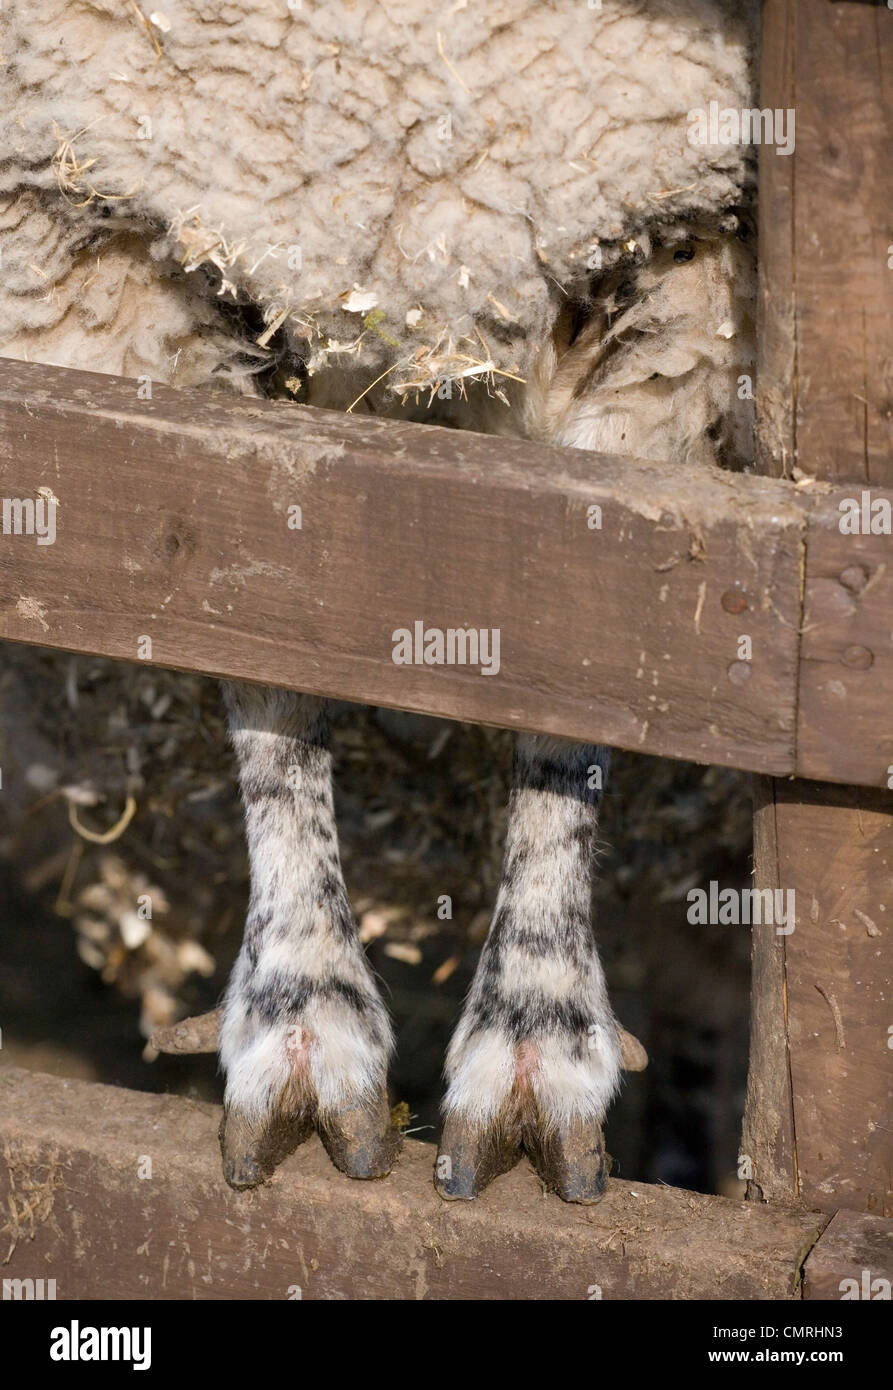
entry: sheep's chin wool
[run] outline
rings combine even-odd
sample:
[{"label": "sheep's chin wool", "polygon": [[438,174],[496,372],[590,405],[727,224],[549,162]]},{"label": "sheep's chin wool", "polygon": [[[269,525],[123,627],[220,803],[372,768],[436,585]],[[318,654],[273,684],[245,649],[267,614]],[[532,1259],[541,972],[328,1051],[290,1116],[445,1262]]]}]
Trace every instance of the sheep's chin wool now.
[{"label": "sheep's chin wool", "polygon": [[249,6],[166,0],[158,11],[114,0],[8,0],[0,14],[0,48],[6,59],[0,163],[0,354],[190,385],[214,382],[253,391],[253,372],[292,351],[301,368],[280,384],[336,373],[336,386],[318,385],[321,397],[339,405],[386,370],[385,388],[398,398],[442,383],[486,380],[509,397],[563,297],[585,293],[596,271],[611,268],[639,232],[718,213],[740,201],[748,160],[742,145],[692,144],[690,113],[710,104],[736,109],[749,103],[753,7],[726,0],[542,0],[436,5],[430,1],[327,4],[256,0]]}]

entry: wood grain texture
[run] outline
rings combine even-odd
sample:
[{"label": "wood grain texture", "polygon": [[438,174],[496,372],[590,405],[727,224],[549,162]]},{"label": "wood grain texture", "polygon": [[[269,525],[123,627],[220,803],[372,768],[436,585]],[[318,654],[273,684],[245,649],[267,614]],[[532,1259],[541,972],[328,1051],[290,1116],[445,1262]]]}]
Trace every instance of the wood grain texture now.
[{"label": "wood grain texture", "polygon": [[[789,1050],[785,972],[786,935],[776,933],[772,924],[752,928],[751,1015],[748,1080],[740,1156],[749,1163],[748,1195],[751,1200],[766,1201],[788,1200],[798,1192],[794,1119]],[[777,825],[774,778],[754,778],[754,888],[774,890],[779,884]]]},{"label": "wood grain texture", "polygon": [[[829,1211],[844,1206],[877,1212],[889,1210],[893,1153],[890,1095],[893,1054],[886,1046],[893,986],[891,793],[888,786],[891,739],[891,539],[869,557],[870,538],[843,536],[834,521],[840,497],[893,482],[890,387],[893,364],[893,273],[887,265],[890,236],[893,24],[886,8],[810,0],[765,0],[763,8],[761,106],[796,110],[796,152],[785,158],[766,145],[760,151],[760,268],[757,405],[758,466],[764,473],[791,477],[795,468],[835,486],[817,501],[807,531],[804,617],[799,668],[797,772],[814,776],[838,763],[838,749],[850,745],[853,781],[875,785],[875,793],[778,780],[765,791],[755,831],[755,878],[758,885],[796,891],[797,925],[781,949],[768,933],[754,932],[752,1020],[755,1031],[744,1133],[761,1162],[753,1195],[802,1198]],[[778,1114],[765,1101],[783,1094],[789,1068],[794,1134],[771,1141]],[[760,820],[771,816],[772,836],[760,834]],[[869,711],[876,690],[884,692],[882,704]]]},{"label": "wood grain texture", "polygon": [[799,1194],[809,1205],[829,1210],[844,1206],[886,1216],[893,1215],[893,1053],[889,1046],[893,1021],[893,809],[889,793],[861,791],[855,806],[851,789],[798,782],[775,782],[778,884],[796,893],[796,929],[785,941],[787,1013]]},{"label": "wood grain texture", "polygon": [[[777,156],[772,146],[760,145],[758,156],[759,235],[757,330],[758,365],[755,428],[755,450],[757,471],[766,476],[791,477],[796,462],[794,420],[797,386],[794,209],[795,156]],[[782,106],[795,92],[794,72],[796,5],[783,0],[763,0],[760,66],[760,106]]]},{"label": "wood grain texture", "polygon": [[866,1290],[873,1302],[886,1291],[874,1281],[885,1280],[888,1287],[893,1284],[893,1227],[889,1222],[861,1213],[840,1210],[833,1217],[808,1256],[804,1266],[803,1297],[808,1300],[824,1299],[840,1301],[844,1292],[852,1293],[852,1286],[844,1287],[843,1280],[855,1280],[859,1287],[860,1298]]},{"label": "wood grain texture", "polygon": [[758,451],[762,472],[789,477],[794,467],[835,482],[893,486],[893,271],[891,267],[893,180],[890,140],[893,129],[893,28],[886,5],[831,3],[827,0],[763,0],[760,106],[795,111],[795,153],[779,156],[771,144],[759,148],[760,236]]},{"label": "wood grain texture", "polygon": [[[142,638],[152,637],[152,663],[244,678],[341,698],[562,735],[777,774],[792,771],[802,543],[809,503],[783,482],[613,458],[401,422],[361,419],[279,403],[234,401],[159,387],[142,403],[133,382],[5,361],[0,370],[0,466],[3,496],[32,497],[45,486],[58,498],[56,542],[40,547],[32,535],[1,536],[0,636],[135,661]],[[394,665],[392,633],[420,621],[428,628],[500,629],[499,674],[468,666]],[[754,661],[736,660],[740,634],[752,638]],[[302,508],[302,530],[288,529],[291,505]],[[601,530],[586,524],[593,505],[602,508]]]},{"label": "wood grain texture", "polygon": [[[893,537],[841,533],[840,500],[861,500],[861,488],[840,488],[818,500],[807,530],[805,596],[800,655],[798,714],[797,770],[814,778],[831,776],[839,758],[836,750],[847,745],[853,783],[889,789],[893,778]],[[875,502],[888,501],[893,517],[893,493],[872,487],[867,494]],[[886,543],[879,550],[878,539]]]},{"label": "wood grain texture", "polygon": [[893,196],[893,27],[887,6],[829,3],[822,0],[787,0],[793,43],[793,89],[788,104],[796,108],[796,151],[792,161],[794,185],[792,240],[796,303],[796,456],[807,471],[837,481],[893,486],[893,272],[890,268]]},{"label": "wood grain texture", "polygon": [[222,1181],[216,1138],[218,1111],[208,1105],[9,1069],[0,1071],[0,1218],[5,1278],[56,1277],[58,1299],[288,1299],[358,1299],[608,1300],[613,1299],[797,1299],[803,1259],[826,1223],[823,1215],[780,1207],[771,1209],[666,1187],[610,1180],[604,1200],[594,1208],[574,1207],[546,1194],[526,1164],[500,1179],[475,1203],[443,1203],[432,1186],[435,1147],[410,1140],[393,1173],[382,1181],[355,1182],[335,1172],[316,1138],[297,1150],[264,1189],[237,1195]]}]

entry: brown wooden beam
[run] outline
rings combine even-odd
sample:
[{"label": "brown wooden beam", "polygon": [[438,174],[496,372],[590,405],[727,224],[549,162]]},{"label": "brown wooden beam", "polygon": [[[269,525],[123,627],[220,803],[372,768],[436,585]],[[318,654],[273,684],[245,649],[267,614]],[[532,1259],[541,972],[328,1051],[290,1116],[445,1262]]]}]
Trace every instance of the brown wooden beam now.
[{"label": "brown wooden beam", "polygon": [[[839,750],[844,746],[852,784],[882,788],[893,805],[893,537],[882,536],[882,550],[875,546],[878,537],[840,532],[838,505],[842,494],[861,501],[861,486],[839,487],[819,501],[808,523],[797,710],[797,773],[815,778],[839,780],[831,770],[839,766]],[[876,499],[885,494],[872,487],[867,495]],[[893,346],[891,342],[891,368],[893,372]]]},{"label": "brown wooden beam", "polygon": [[[754,1167],[751,1195],[772,1199],[798,1197],[831,1211],[840,1205],[888,1215],[893,1209],[893,1053],[888,1046],[893,990],[893,795],[888,767],[893,766],[889,584],[893,552],[869,558],[861,535],[849,536],[812,518],[808,535],[800,674],[798,771],[819,775],[837,760],[831,745],[859,744],[857,781],[866,782],[866,761],[883,769],[877,793],[776,781],[757,785],[755,886],[796,893],[796,927],[790,937],[755,929],[751,1057],[743,1146]],[[893,119],[893,22],[884,8],[812,0],[764,0],[761,106],[796,111],[796,153],[780,157],[771,145],[760,149],[760,239],[759,368],[757,388],[758,465],[768,475],[789,476],[798,468],[854,495],[893,483],[893,409],[891,405],[893,273],[888,266],[893,179],[889,150]],[[887,691],[882,718],[868,709],[875,681]]]},{"label": "brown wooden beam", "polygon": [[[752,928],[751,1012],[748,1076],[742,1142],[743,1175],[748,1179],[748,1196],[757,1201],[791,1201],[799,1195],[788,1038],[786,968],[786,935],[776,933],[773,926]],[[779,872],[775,794],[777,783],[771,778],[754,778],[753,883],[756,890],[779,890],[783,881]]]},{"label": "brown wooden beam", "polygon": [[[838,530],[834,496],[820,499],[785,482],[616,458],[439,428],[154,387],[151,400],[141,401],[137,382],[7,361],[0,364],[0,496],[34,499],[42,488],[58,500],[55,543],[39,546],[34,535],[0,535],[0,637],[276,684],[351,700],[576,737],[649,752],[779,774],[800,771],[882,785],[877,729],[884,724],[886,655],[870,673],[851,672],[861,717],[846,740],[814,741],[804,763],[796,753],[797,655],[807,534]],[[499,670],[486,676],[477,665],[395,665],[393,632],[424,627],[500,630]],[[879,642],[878,624],[893,603],[883,585],[875,589],[869,632],[857,607],[834,633],[837,648]],[[866,563],[878,571],[885,536],[868,537]],[[751,640],[752,661],[739,659],[740,637]],[[288,526],[292,507],[300,507],[301,530]]]},{"label": "brown wooden beam", "polygon": [[238,1195],[222,1181],[217,1140],[219,1112],[211,1105],[12,1070],[0,1070],[0,1246],[3,1278],[56,1278],[56,1299],[519,1299],[528,1300],[653,1299],[793,1299],[799,1297],[802,1262],[826,1223],[822,1214],[762,1207],[660,1186],[609,1180],[607,1196],[594,1208],[569,1205],[544,1191],[527,1165],[497,1180],[476,1203],[443,1203],[432,1185],[435,1146],[409,1140],[392,1175],[377,1182],[354,1182],[335,1171],[315,1137],[290,1157],[266,1188]]},{"label": "brown wooden beam", "polygon": [[811,1206],[831,1210],[841,1206],[893,1216],[893,1054],[890,1050],[893,907],[893,818],[888,795],[812,783],[764,779],[758,789],[755,840],[756,885],[793,893],[796,906],[795,928],[789,936],[776,936],[772,928],[755,928],[750,1071],[744,1149],[754,1164],[755,1195],[785,1200],[798,1195]]},{"label": "brown wooden beam", "polygon": [[839,1301],[845,1297],[851,1301],[888,1301],[893,1280],[893,1224],[858,1212],[840,1211],[833,1216],[818,1242],[811,1250],[804,1266],[803,1297],[808,1300],[822,1299]]}]

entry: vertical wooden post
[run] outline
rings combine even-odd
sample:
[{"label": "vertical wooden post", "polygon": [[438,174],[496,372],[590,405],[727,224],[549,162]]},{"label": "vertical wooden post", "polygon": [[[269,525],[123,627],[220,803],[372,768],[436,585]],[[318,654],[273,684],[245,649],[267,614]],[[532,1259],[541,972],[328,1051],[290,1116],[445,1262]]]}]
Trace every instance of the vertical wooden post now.
[{"label": "vertical wooden post", "polygon": [[[861,489],[893,484],[893,12],[884,6],[823,0],[763,0],[761,107],[795,112],[795,153],[784,156],[770,144],[760,147],[760,283],[758,315],[757,454],[759,471],[783,477],[801,472]],[[754,929],[751,1057],[742,1150],[753,1166],[749,1196],[766,1200],[798,1198],[824,1210],[846,1207],[882,1214],[893,1212],[893,925],[893,795],[878,768],[878,792],[760,778],[755,791],[754,886],[796,892],[796,926],[788,937],[766,927]],[[821,602],[813,602],[805,563],[804,627],[822,620]],[[847,738],[846,706],[830,737]]]}]

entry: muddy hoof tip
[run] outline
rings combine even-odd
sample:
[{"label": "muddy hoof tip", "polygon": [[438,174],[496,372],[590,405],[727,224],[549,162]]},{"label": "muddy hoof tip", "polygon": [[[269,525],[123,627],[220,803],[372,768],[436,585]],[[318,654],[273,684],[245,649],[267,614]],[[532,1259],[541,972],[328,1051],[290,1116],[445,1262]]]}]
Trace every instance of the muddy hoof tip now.
[{"label": "muddy hoof tip", "polygon": [[373,1104],[348,1106],[327,1116],[325,1122],[319,1126],[320,1136],[332,1162],[345,1175],[355,1179],[366,1180],[385,1177],[390,1173],[402,1147],[402,1134],[392,1123],[386,1095],[382,1093]]},{"label": "muddy hoof tip", "polygon": [[469,1168],[454,1169],[450,1167],[444,1170],[444,1155],[439,1154],[435,1171],[434,1183],[439,1196],[446,1201],[472,1201],[477,1197],[479,1189],[474,1171]]},{"label": "muddy hoof tip", "polygon": [[381,1178],[387,1176],[392,1170],[400,1148],[399,1135],[397,1142],[382,1141],[377,1145],[370,1147],[363,1146],[355,1149],[338,1151],[337,1158],[334,1153],[329,1154],[337,1168],[347,1176],[354,1179],[365,1180]]},{"label": "muddy hoof tip", "polygon": [[604,1198],[611,1161],[605,1150],[601,1127],[594,1121],[575,1120],[569,1124],[549,1129],[544,1135],[541,1130],[531,1132],[526,1136],[525,1147],[542,1182],[565,1201],[587,1205],[595,1205]]},{"label": "muddy hoof tip", "polygon": [[223,1172],[225,1180],[230,1187],[237,1191],[249,1190],[258,1186],[264,1182],[266,1175],[261,1167],[251,1158],[247,1157],[241,1160],[225,1160],[223,1166]]},{"label": "muddy hoof tip", "polygon": [[571,1203],[594,1206],[601,1202],[606,1193],[607,1183],[607,1174],[603,1173],[600,1177],[592,1179],[585,1175],[571,1175],[561,1182],[552,1183],[551,1187],[562,1200]]}]

